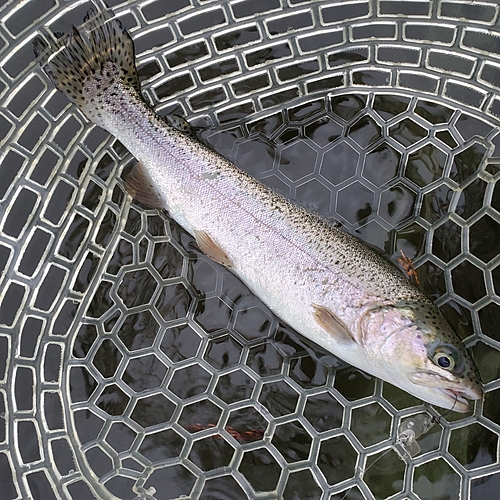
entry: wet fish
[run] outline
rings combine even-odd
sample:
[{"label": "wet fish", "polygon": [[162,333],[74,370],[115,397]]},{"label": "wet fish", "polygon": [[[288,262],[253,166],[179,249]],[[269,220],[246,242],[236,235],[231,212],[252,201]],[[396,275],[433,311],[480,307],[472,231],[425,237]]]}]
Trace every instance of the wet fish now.
[{"label": "wet fish", "polygon": [[138,199],[154,207],[162,207],[194,237],[205,254],[233,271],[281,318],[302,334],[347,362],[406,391],[431,404],[461,412],[469,411],[469,401],[482,398],[482,390],[474,363],[448,323],[433,304],[395,268],[357,239],[333,226],[326,220],[277,194],[183,131],[182,126],[167,124],[142,99],[136,70],[133,41],[119,21],[107,11],[99,14],[91,12],[83,25],[51,47],[39,36],[33,43],[43,68],[58,88],[92,121],[118,138],[139,162],[126,182],[128,190]]}]

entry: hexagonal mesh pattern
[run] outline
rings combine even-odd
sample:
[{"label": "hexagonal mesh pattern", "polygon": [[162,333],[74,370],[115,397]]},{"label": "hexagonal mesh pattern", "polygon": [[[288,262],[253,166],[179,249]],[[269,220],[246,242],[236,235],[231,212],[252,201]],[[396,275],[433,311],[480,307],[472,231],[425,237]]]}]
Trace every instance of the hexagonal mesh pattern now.
[{"label": "hexagonal mesh pattern", "polygon": [[420,454],[400,458],[394,446],[400,421],[426,411],[416,399],[341,362],[287,328],[234,276],[201,254],[189,236],[165,214],[130,203],[119,178],[132,159],[118,142],[91,124],[56,91],[33,61],[30,42],[37,32],[66,32],[81,21],[90,3],[36,0],[6,3],[0,10],[0,469],[3,498],[188,498],[382,499],[478,499],[494,495],[499,486],[500,364],[498,325],[500,317],[500,123],[500,55],[499,6],[496,2],[418,1],[189,0],[109,2],[134,37],[144,94],[160,114],[174,112],[186,115],[203,141],[276,190],[336,221],[397,263],[402,253],[412,260],[412,279],[436,301],[474,355],[487,393],[470,416],[447,413],[419,440]]}]

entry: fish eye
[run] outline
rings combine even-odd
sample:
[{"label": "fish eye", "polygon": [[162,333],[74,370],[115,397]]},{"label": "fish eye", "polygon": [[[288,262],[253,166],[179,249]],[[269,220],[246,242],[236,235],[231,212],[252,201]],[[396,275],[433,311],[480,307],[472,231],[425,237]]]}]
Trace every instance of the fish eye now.
[{"label": "fish eye", "polygon": [[454,358],[450,353],[442,352],[436,352],[433,357],[434,362],[440,367],[446,370],[452,370],[456,367],[456,362]]}]

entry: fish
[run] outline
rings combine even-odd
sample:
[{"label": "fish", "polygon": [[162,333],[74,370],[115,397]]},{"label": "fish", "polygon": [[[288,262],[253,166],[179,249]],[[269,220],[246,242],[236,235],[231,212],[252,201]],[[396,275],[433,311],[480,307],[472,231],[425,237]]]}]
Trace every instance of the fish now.
[{"label": "fish", "polygon": [[192,236],[203,253],[238,276],[275,314],[299,333],[346,362],[407,392],[427,403],[458,412],[468,412],[473,401],[482,399],[483,391],[478,372],[471,357],[449,323],[434,304],[393,265],[358,239],[317,214],[275,192],[194,137],[184,121],[164,120],[142,98],[135,62],[134,44],[130,35],[110,10],[89,12],[81,26],[52,43],[37,35],[33,43],[38,62],[51,80],[88,119],[117,138],[138,161],[124,182],[127,189],[137,200],[151,207],[163,209]]}]

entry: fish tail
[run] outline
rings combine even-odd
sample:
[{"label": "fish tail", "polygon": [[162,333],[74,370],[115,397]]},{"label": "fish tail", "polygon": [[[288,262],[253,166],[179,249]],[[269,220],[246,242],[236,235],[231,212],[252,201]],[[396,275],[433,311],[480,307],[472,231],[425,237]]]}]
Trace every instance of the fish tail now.
[{"label": "fish tail", "polygon": [[117,97],[117,91],[121,93],[128,88],[141,93],[136,67],[133,41],[118,19],[114,18],[111,12],[106,10],[99,13],[94,9],[90,9],[82,25],[77,28],[73,27],[73,33],[62,37],[54,44],[48,44],[40,35],[33,40],[33,48],[41,66],[57,87],[61,91],[92,121],[102,125],[103,112]]}]

